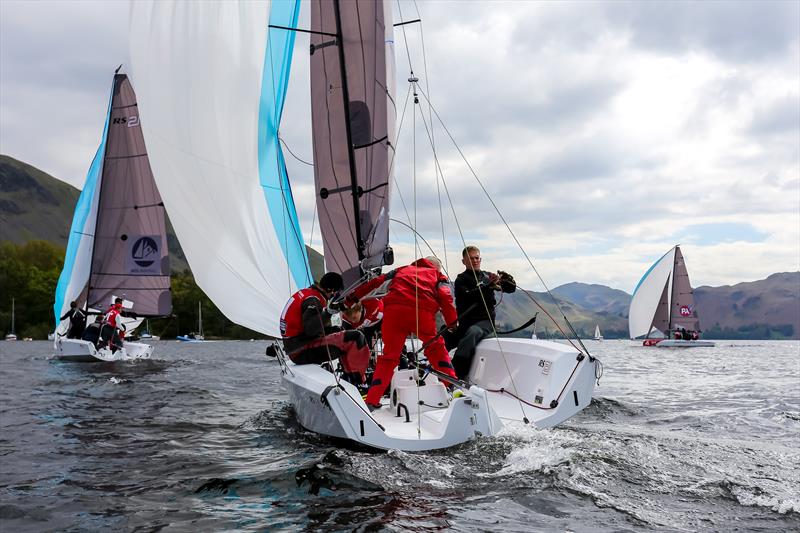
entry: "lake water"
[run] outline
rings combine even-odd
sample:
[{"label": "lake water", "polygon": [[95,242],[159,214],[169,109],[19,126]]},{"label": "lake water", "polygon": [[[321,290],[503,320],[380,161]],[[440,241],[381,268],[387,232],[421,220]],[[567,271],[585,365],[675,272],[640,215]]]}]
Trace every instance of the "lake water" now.
[{"label": "lake water", "polygon": [[800,344],[796,342],[718,342],[718,347],[680,350],[635,347],[628,341],[587,342],[587,347],[603,361],[605,370],[591,407],[561,426],[550,430],[516,429],[447,450],[428,453],[376,452],[348,448],[298,427],[281,386],[278,363],[264,357],[265,342],[223,342],[190,344],[158,341],[152,361],[86,364],[50,361],[51,345],[45,342],[0,342],[0,530],[5,531],[291,531],[295,530],[616,531],[779,531],[800,530]]}]

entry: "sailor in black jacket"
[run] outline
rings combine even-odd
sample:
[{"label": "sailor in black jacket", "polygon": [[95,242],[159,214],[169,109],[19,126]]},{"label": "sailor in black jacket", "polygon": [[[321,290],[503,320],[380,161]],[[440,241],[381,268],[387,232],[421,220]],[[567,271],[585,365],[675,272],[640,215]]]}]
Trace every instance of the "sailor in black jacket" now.
[{"label": "sailor in black jacket", "polygon": [[502,271],[497,273],[487,272],[480,269],[482,257],[479,248],[475,246],[466,246],[462,252],[462,262],[467,269],[456,277],[455,284],[455,300],[457,312],[459,316],[459,327],[454,338],[451,338],[449,347],[456,346],[456,350],[452,360],[457,376],[463,379],[468,375],[476,346],[481,340],[494,333],[495,309],[497,303],[494,292],[499,291],[512,294],[516,289],[516,284],[512,276]]}]

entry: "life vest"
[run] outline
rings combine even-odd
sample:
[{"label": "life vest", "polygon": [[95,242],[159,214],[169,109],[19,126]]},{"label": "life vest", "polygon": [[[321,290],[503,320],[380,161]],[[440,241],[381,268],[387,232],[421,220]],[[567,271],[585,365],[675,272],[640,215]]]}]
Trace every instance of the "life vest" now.
[{"label": "life vest", "polygon": [[304,330],[302,318],[302,303],[309,298],[314,297],[318,299],[323,307],[328,303],[321,291],[314,287],[309,287],[296,292],[287,302],[281,314],[280,321],[280,326],[281,336],[288,338],[304,334]]},{"label": "life vest", "polygon": [[104,323],[116,329],[118,328],[118,323],[121,309],[114,305],[112,305],[104,316]]}]

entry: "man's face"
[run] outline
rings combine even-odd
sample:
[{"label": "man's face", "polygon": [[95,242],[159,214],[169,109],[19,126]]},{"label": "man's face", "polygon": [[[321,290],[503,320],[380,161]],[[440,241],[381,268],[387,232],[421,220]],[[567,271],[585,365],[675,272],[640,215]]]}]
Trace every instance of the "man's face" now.
[{"label": "man's face", "polygon": [[324,288],[322,290],[326,298],[330,300],[334,298],[338,292],[338,291],[334,289]]},{"label": "man's face", "polygon": [[468,251],[467,255],[462,258],[462,263],[468,268],[475,270],[480,270],[481,264],[481,256],[480,251],[474,250],[476,251]]}]

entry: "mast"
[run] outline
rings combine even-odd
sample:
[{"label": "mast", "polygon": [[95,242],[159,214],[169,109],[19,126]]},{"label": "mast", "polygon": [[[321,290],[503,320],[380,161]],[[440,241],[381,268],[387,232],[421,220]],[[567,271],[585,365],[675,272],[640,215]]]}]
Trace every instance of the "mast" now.
[{"label": "mast", "polygon": [[[350,103],[347,75],[345,65],[344,43],[341,23],[340,0],[334,0],[334,6],[340,70],[341,74],[343,105],[349,161],[351,185],[351,190],[354,212],[354,228],[356,232],[356,237],[358,257],[359,261],[364,260],[364,243],[361,231],[360,216],[360,210],[357,173],[352,135],[350,117]],[[359,274],[363,276],[363,269],[359,264]]]},{"label": "mast", "polygon": [[202,316],[202,310],[201,301],[198,301],[198,332],[200,337],[203,337]]},{"label": "mast", "polygon": [[394,71],[391,13],[384,2],[372,0],[311,0],[311,104],[314,145],[314,171],[318,212],[324,247],[326,268],[342,274],[347,285],[356,281],[363,272],[391,262],[389,239],[389,217],[391,166],[395,135],[394,126],[396,111],[393,100]]},{"label": "mast", "polygon": [[11,327],[11,333],[15,335],[15,300],[16,299],[12,298],[12,302]]}]

